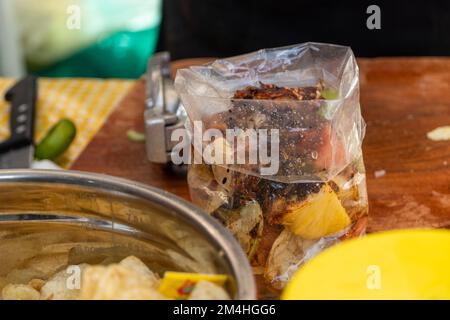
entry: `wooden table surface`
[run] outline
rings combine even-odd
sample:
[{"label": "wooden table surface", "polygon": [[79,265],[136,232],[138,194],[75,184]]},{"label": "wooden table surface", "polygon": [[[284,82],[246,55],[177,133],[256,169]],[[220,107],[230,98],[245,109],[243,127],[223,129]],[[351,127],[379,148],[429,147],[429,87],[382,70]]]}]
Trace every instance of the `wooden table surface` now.
[{"label": "wooden table surface", "polygon": [[[367,123],[366,135],[363,148],[367,173],[367,180],[369,196],[369,223],[368,228],[369,232],[398,228],[425,227],[450,227],[450,141],[435,142],[427,139],[426,133],[437,127],[450,124],[450,58],[380,58],[376,59],[358,59],[361,75],[361,102],[363,115]],[[189,195],[185,177],[177,176],[164,167],[149,163],[146,158],[144,143],[128,141],[126,133],[130,128],[143,132],[144,88],[143,81],[138,81],[134,88],[114,112],[74,165],[72,169],[110,174],[130,179],[161,188],[187,199]],[[205,62],[201,59],[174,62],[173,68]],[[385,170],[385,176],[375,178],[374,171]]]}]

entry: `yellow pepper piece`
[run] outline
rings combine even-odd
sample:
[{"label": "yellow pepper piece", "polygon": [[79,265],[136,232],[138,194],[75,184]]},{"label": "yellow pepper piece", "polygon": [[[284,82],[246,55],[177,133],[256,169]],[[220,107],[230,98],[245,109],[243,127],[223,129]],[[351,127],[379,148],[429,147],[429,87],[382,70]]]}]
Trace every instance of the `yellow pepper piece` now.
[{"label": "yellow pepper piece", "polygon": [[217,285],[221,287],[224,287],[229,277],[225,275],[209,274],[183,273],[179,272],[166,272],[162,280],[159,288],[159,292],[165,296],[169,298],[176,299],[187,299],[190,295],[196,284],[200,281],[207,281]]}]

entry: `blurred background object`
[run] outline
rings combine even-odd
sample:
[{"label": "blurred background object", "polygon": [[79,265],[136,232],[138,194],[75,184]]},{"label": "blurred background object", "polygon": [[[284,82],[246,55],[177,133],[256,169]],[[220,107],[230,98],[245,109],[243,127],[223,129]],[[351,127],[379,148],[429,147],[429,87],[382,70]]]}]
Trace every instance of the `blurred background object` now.
[{"label": "blurred background object", "polygon": [[[20,29],[20,42],[28,70],[40,76],[93,77],[109,78],[113,77],[128,78],[137,78],[144,73],[148,57],[154,52],[157,42],[161,17],[161,0],[49,0],[45,1],[21,0],[1,0],[3,15],[9,18],[4,22],[2,39],[9,39],[15,35],[11,32],[17,25]],[[13,51],[2,46],[2,52],[8,52],[8,57],[20,55],[20,51]]]},{"label": "blurred background object", "polygon": [[[0,76],[18,76],[26,70],[40,76],[60,77],[139,78],[145,71],[147,60],[156,51],[169,51],[173,59],[200,57],[223,57],[246,53],[262,48],[276,47],[312,41],[341,44],[352,47],[358,57],[395,56],[450,56],[450,18],[450,4],[449,0],[418,1],[396,0],[339,2],[331,0],[304,1],[300,0],[210,0],[206,1],[182,0],[0,0]],[[367,10],[373,4],[380,8],[380,29],[368,29],[367,22],[372,13]]]},{"label": "blurred background object", "polygon": [[16,22],[14,0],[0,0],[0,76],[15,77],[21,77],[24,73],[24,67],[19,39],[19,35]]}]

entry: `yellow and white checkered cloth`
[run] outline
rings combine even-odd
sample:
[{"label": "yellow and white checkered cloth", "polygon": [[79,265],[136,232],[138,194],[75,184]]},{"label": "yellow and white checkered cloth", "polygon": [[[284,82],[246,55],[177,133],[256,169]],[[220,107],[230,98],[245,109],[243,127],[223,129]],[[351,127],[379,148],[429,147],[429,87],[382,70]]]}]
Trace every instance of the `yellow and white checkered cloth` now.
[{"label": "yellow and white checkered cloth", "polygon": [[[40,78],[39,83],[37,113],[35,125],[35,142],[39,142],[53,125],[63,118],[71,119],[75,123],[77,130],[77,136],[68,150],[56,161],[61,167],[68,168],[74,162],[103,124],[113,109],[129,90],[133,82],[125,80],[67,79],[46,79]],[[14,80],[0,78],[0,142],[9,136],[9,105],[3,98],[6,90],[14,84]]]}]

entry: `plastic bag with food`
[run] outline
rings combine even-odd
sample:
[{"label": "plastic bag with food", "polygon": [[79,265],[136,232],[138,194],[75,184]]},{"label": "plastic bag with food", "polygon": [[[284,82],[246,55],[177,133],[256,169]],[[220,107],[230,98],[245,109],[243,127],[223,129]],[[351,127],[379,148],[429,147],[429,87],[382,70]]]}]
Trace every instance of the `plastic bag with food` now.
[{"label": "plastic bag with food", "polygon": [[258,273],[263,276],[267,286],[276,290],[282,289],[295,271],[320,250],[343,239],[364,234],[368,209],[365,175],[361,146],[365,131],[359,103],[359,73],[355,58],[350,48],[329,44],[307,43],[288,47],[263,50],[177,71],[175,85],[189,116],[188,127],[193,148],[190,154],[182,156],[191,161],[188,177],[188,181],[193,201],[222,222],[238,239]]}]

